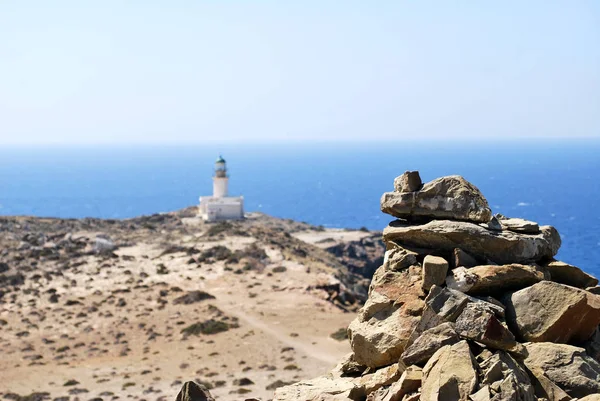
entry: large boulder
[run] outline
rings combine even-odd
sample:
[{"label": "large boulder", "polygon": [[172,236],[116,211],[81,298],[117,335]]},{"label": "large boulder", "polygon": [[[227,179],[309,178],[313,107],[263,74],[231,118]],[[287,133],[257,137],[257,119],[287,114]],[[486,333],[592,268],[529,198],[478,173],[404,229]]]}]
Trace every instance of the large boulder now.
[{"label": "large boulder", "polygon": [[511,264],[509,265],[485,265],[474,267],[469,269],[462,267],[452,270],[452,274],[447,277],[446,281],[447,287],[453,289],[470,294],[496,294],[523,288],[549,278],[545,271],[538,266],[532,265]]},{"label": "large boulder", "polygon": [[[419,191],[393,192],[384,193],[381,199],[381,211],[393,216],[409,220],[415,217],[422,218],[462,220],[483,223],[489,221],[491,217],[491,211],[487,201],[480,191],[473,185],[460,176],[446,176],[434,180],[424,185]],[[411,189],[416,187],[403,184],[395,187],[400,190]],[[408,178],[403,180],[398,177],[395,182],[408,182]]]},{"label": "large boulder", "polygon": [[432,356],[423,369],[423,375],[421,393],[421,401],[468,400],[471,393],[476,389],[478,382],[477,372],[476,367],[477,365],[466,341],[462,341],[453,345],[448,345],[441,348]]},{"label": "large boulder", "polygon": [[554,260],[544,265],[544,266],[551,276],[552,281],[584,289],[590,287],[595,287],[598,283],[598,279],[586,273],[577,267],[560,261]]},{"label": "large boulder", "polygon": [[418,322],[424,306],[424,301],[420,298],[424,295],[421,288],[420,271],[419,266],[413,266],[400,272],[386,271],[381,268],[377,271],[371,284],[369,299],[361,309],[356,319],[352,321],[348,328],[349,339],[357,363],[373,368],[389,365],[398,361],[411,334],[414,330]]},{"label": "large boulder", "polygon": [[600,364],[586,354],[584,349],[564,344],[544,343],[528,343],[524,345],[527,351],[527,356],[524,360],[525,366],[531,371],[541,373],[559,387],[572,397],[583,397],[588,395],[600,393]]},{"label": "large boulder", "polygon": [[558,251],[561,244],[560,236],[554,227],[548,226],[541,226],[539,234],[522,234],[509,231],[498,232],[489,230],[477,224],[462,221],[436,220],[423,224],[410,225],[402,221],[398,220],[392,222],[384,229],[383,236],[384,241],[393,241],[404,245],[441,251],[452,252],[458,243],[461,249],[479,259],[488,260],[499,264],[522,263],[552,258]]},{"label": "large boulder", "polygon": [[548,281],[543,281],[530,287],[518,291],[509,295],[505,298],[506,306],[506,318],[514,333],[524,340],[534,342],[579,343],[586,341],[591,337],[600,323],[600,296],[572,287]]}]

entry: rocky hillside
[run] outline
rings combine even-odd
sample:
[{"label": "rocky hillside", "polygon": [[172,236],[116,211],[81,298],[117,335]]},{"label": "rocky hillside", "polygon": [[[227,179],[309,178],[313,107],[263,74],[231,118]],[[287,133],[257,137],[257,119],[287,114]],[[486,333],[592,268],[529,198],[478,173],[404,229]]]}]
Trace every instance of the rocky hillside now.
[{"label": "rocky hillside", "polygon": [[348,333],[352,350],[328,375],[277,389],[274,398],[279,401],[306,400],[438,401],[465,400],[479,401],[530,400],[600,400],[600,289],[598,280],[576,267],[553,259],[562,243],[556,229],[529,221],[492,214],[485,198],[476,187],[459,176],[443,177],[423,185],[417,172],[408,172],[394,180],[395,191],[382,195],[381,210],[397,218],[382,232],[387,248],[383,265],[376,271],[369,290],[369,299],[349,326]]},{"label": "rocky hillside", "polygon": [[0,392],[0,398],[17,401],[56,400],[60,401],[133,399],[172,400],[184,381],[191,377],[224,400],[238,400],[246,393],[269,399],[276,387],[325,372],[349,349],[344,330],[354,313],[366,301],[372,266],[381,264],[385,250],[380,233],[357,230],[330,229],[251,213],[245,221],[207,224],[197,218],[195,207],[180,211],[124,220],[0,217]]}]

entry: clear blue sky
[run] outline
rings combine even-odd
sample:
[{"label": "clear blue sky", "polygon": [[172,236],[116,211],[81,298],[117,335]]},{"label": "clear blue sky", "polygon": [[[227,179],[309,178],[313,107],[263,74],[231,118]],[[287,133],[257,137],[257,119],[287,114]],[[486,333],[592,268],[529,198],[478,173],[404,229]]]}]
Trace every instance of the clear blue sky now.
[{"label": "clear blue sky", "polygon": [[237,140],[400,140],[418,138],[600,137],[600,0],[528,1],[325,1],[198,1],[105,0],[97,1],[4,0],[0,2],[0,144],[193,142]]}]

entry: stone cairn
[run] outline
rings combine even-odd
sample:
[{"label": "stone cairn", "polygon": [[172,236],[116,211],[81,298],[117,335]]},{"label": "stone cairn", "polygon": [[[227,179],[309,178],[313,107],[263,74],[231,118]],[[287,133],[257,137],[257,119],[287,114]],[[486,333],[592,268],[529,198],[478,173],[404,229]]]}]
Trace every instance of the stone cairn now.
[{"label": "stone cairn", "polygon": [[600,288],[596,279],[574,266],[553,259],[562,243],[555,228],[520,219],[492,214],[486,199],[476,187],[460,176],[442,177],[423,185],[418,172],[407,172],[394,180],[395,191],[382,194],[381,210],[397,218],[382,233],[387,248],[383,265],[375,272],[369,291],[369,298],[347,330],[353,351],[328,375],[280,388],[275,393],[276,401],[337,400],[410,401],[446,401],[461,400],[484,401],[575,400],[600,401]]},{"label": "stone cairn", "polygon": [[[394,180],[395,191],[382,194],[381,210],[397,218],[382,232],[387,248],[383,264],[375,273],[369,289],[369,298],[347,330],[352,350],[328,375],[276,389],[274,401],[360,400],[381,401],[526,401],[535,400],[564,401],[571,400],[600,401],[600,288],[596,279],[574,266],[553,259],[561,244],[559,233],[552,226],[540,226],[534,222],[492,214],[486,199],[476,187],[460,176],[443,177],[423,185],[418,172],[407,172]],[[192,383],[186,383],[177,401],[212,400],[208,391]]]}]

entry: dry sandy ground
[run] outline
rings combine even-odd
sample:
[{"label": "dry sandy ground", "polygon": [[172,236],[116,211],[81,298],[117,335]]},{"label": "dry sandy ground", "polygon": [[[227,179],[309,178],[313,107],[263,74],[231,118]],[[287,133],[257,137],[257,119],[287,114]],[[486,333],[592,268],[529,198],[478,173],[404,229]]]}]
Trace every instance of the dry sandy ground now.
[{"label": "dry sandy ground", "polygon": [[[311,287],[333,281],[332,270],[318,261],[291,257],[276,246],[257,242],[269,259],[256,269],[243,270],[244,262],[232,263],[220,260],[198,261],[183,251],[162,255],[165,248],[159,233],[116,249],[117,258],[88,254],[78,259],[74,266],[48,281],[43,277],[27,281],[12,298],[12,302],[0,303],[0,393],[9,398],[47,391],[49,400],[173,400],[185,380],[196,380],[207,384],[217,400],[241,400],[252,397],[270,400],[276,381],[291,382],[325,373],[349,350],[348,342],[331,339],[330,334],[348,325],[354,315],[327,301],[328,294]],[[233,251],[244,249],[257,240],[247,236],[221,236],[216,240],[203,237],[204,226],[193,218],[187,218],[184,225],[197,229],[179,238],[177,243],[203,251],[221,245]],[[293,235],[300,240],[313,243],[359,240],[370,233],[336,230],[301,230]],[[212,319],[225,324],[228,330],[214,334],[185,335],[181,331],[190,325]],[[172,302],[177,298],[197,289],[216,297],[186,304]],[[74,237],[94,238],[97,232],[73,232]],[[49,302],[53,291],[58,295],[58,302]]]}]

